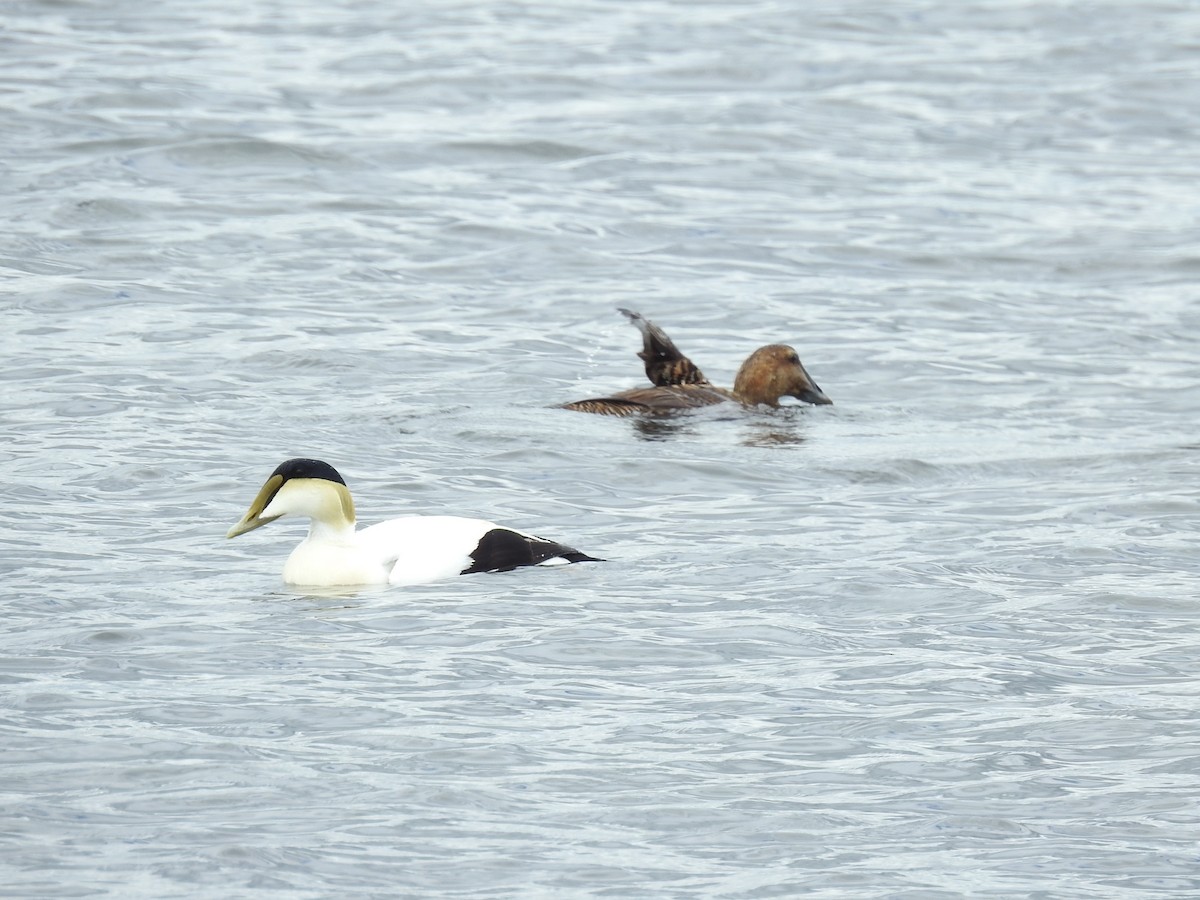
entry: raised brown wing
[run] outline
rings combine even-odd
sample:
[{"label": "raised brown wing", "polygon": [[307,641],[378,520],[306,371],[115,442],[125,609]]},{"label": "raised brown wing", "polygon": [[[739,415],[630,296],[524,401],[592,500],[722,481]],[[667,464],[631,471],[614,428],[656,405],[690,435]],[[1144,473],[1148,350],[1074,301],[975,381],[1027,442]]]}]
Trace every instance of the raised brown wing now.
[{"label": "raised brown wing", "polygon": [[644,361],[646,374],[653,384],[659,387],[685,385],[709,385],[708,380],[695,364],[681,353],[664,331],[637,313],[624,308],[618,308],[643,334],[643,350],[637,354]]}]

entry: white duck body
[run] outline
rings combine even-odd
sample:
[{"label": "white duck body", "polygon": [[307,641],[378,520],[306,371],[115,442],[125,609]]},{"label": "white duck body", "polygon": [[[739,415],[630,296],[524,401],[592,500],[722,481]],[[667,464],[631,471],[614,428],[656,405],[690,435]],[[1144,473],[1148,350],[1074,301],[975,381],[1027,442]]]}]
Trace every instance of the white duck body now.
[{"label": "white duck body", "polygon": [[291,584],[318,586],[393,584],[407,585],[424,583],[457,574],[504,570],[527,565],[545,565],[594,560],[572,548],[479,519],[448,516],[409,516],[386,521],[356,531],[354,505],[348,489],[332,466],[316,460],[296,459],[281,464],[262,487],[246,514],[226,535],[232,538],[289,514],[310,518],[309,534],[291,553],[283,569],[284,580]]},{"label": "white duck body", "polygon": [[284,567],[283,576],[288,583],[314,585],[359,584],[419,584],[462,573],[472,565],[471,550],[477,546],[484,535],[499,526],[485,520],[448,516],[409,516],[385,521],[357,531],[352,527],[335,531],[314,518],[307,537],[291,553]]}]

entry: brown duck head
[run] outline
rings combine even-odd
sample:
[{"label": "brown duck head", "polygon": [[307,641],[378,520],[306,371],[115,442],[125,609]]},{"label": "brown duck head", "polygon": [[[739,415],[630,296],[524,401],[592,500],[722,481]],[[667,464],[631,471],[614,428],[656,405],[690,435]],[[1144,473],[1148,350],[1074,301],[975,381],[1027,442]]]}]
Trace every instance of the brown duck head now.
[{"label": "brown duck head", "polygon": [[832,403],[811,378],[800,361],[795,350],[788,345],[774,344],[759,348],[743,363],[736,377],[733,392],[741,402],[747,405],[762,404],[777,407],[781,396],[790,396],[811,404],[824,405]]}]

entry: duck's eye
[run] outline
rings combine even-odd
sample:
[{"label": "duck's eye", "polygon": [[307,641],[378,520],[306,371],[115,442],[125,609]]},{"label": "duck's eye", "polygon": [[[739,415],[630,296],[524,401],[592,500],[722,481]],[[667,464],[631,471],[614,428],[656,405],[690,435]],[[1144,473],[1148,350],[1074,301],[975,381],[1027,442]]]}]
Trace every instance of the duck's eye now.
[{"label": "duck's eye", "polygon": [[789,355],[787,361],[792,364],[799,365],[800,361],[797,354],[794,352]]}]

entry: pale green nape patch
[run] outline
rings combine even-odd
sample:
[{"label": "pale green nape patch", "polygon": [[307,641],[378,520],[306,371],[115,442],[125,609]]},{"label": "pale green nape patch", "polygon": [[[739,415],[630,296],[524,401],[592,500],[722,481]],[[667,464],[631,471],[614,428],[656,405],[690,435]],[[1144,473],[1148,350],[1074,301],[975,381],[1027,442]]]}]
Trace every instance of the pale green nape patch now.
[{"label": "pale green nape patch", "polygon": [[344,518],[353,526],[356,522],[356,515],[354,503],[348,487],[345,485],[334,482],[330,482],[334,487],[338,496]]}]

